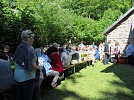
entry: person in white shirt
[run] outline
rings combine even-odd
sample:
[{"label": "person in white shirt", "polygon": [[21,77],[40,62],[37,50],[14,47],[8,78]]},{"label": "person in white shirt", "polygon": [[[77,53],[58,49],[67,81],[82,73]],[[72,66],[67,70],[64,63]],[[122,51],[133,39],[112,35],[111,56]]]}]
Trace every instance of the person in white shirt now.
[{"label": "person in white shirt", "polygon": [[99,45],[99,50],[98,48],[100,56],[100,60],[103,60],[104,58],[104,46],[101,42]]},{"label": "person in white shirt", "polygon": [[94,67],[95,57],[95,51],[92,47],[91,45],[88,51],[88,55],[91,57],[92,63],[93,68]]}]

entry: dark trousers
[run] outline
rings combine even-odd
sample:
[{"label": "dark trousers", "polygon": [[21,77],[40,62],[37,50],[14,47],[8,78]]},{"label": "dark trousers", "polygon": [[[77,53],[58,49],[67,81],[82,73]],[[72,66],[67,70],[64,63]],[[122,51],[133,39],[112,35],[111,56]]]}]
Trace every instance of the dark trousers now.
[{"label": "dark trousers", "polygon": [[128,56],[128,64],[133,65],[133,55],[129,55],[131,56]]},{"label": "dark trousers", "polygon": [[43,79],[39,79],[39,80],[35,82],[34,87],[33,96],[33,100],[41,100],[40,92],[40,90],[41,92],[40,87],[43,81]]},{"label": "dark trousers", "polygon": [[104,65],[108,64],[111,58],[110,54],[106,53],[105,52],[104,64]]},{"label": "dark trousers", "polygon": [[115,54],[115,59],[117,60],[116,64],[120,63],[119,62],[118,57],[119,54]]},{"label": "dark trousers", "polygon": [[17,91],[16,100],[32,100],[33,91],[34,87],[34,79],[30,79],[32,80],[28,80],[24,82],[16,82]]}]

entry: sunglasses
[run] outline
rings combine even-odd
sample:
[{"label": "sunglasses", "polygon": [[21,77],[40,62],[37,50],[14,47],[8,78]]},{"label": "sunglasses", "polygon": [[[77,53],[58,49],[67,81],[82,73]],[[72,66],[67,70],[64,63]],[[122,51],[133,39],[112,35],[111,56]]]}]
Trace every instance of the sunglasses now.
[{"label": "sunglasses", "polygon": [[28,33],[28,35],[35,34],[33,33]]}]

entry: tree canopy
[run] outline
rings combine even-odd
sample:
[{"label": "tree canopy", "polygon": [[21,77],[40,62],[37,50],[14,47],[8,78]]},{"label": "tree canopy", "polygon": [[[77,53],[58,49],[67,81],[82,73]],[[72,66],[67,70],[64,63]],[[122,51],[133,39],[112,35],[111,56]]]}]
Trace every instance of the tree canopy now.
[{"label": "tree canopy", "polygon": [[82,40],[86,44],[91,44],[92,42],[93,41],[99,44],[100,42],[104,41],[105,37],[103,36],[102,32],[115,21],[123,14],[132,7],[132,4],[133,0],[1,0],[0,3],[0,31],[1,45],[8,44],[14,52],[14,49],[15,51],[17,45],[21,42],[20,35],[22,30],[29,29],[35,33],[36,35],[34,45],[35,47],[48,45],[50,43],[56,42],[61,44],[65,44],[71,39],[74,44],[77,45]]}]

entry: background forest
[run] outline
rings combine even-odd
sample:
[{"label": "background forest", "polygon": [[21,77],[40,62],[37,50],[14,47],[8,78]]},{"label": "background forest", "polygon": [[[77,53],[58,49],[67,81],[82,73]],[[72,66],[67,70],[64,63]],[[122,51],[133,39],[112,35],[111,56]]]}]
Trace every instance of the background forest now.
[{"label": "background forest", "polygon": [[93,40],[94,41],[98,44],[103,41],[105,41],[105,36],[101,33],[109,26],[114,22],[128,10],[133,6],[133,0],[0,0],[0,44],[1,46],[7,44],[11,47],[11,52],[15,51],[17,45],[21,42],[20,35],[22,30],[29,29],[35,33],[36,34],[35,38],[34,47],[45,46],[49,44],[50,43],[56,42],[62,45],[62,44],[66,44],[69,40],[72,40],[72,43],[76,45],[80,43],[81,40],[84,41],[84,44],[91,44]]}]

